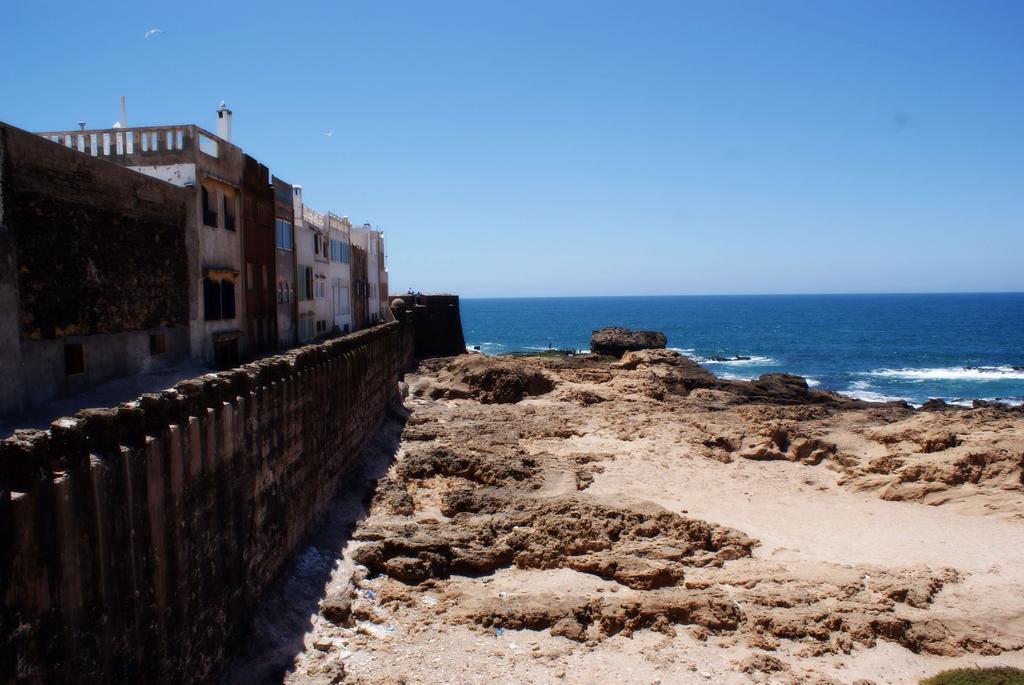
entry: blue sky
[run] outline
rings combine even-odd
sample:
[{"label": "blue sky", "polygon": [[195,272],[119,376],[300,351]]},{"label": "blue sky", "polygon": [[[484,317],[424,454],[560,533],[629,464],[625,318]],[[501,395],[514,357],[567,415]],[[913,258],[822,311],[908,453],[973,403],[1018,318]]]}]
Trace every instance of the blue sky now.
[{"label": "blue sky", "polygon": [[[899,2],[881,1],[733,2],[464,2],[120,3],[35,1],[6,4],[0,35],[6,57],[0,70],[0,120],[33,130],[109,125],[118,118],[118,95],[127,95],[129,125],[195,123],[214,129],[214,109],[223,98],[234,111],[234,140],[286,180],[304,185],[310,205],[376,223],[386,232],[393,290],[453,291],[469,296],[1024,290],[1024,2]],[[146,40],[144,33],[155,26],[166,32]]]}]

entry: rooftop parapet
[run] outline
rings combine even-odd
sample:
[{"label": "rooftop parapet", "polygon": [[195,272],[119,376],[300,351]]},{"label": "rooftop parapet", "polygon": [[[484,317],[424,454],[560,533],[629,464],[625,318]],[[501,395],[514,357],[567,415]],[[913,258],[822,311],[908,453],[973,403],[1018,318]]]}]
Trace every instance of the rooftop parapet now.
[{"label": "rooftop parapet", "polygon": [[222,146],[232,144],[195,125],[171,125],[167,126],[36,132],[40,136],[71,149],[100,158],[122,156],[160,157],[165,162],[167,154],[187,156],[200,152],[215,158],[219,158]]}]

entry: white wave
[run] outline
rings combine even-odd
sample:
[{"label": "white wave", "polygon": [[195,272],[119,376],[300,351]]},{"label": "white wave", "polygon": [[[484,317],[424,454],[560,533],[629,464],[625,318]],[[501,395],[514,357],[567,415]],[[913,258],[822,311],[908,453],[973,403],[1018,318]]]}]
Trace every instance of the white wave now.
[{"label": "white wave", "polygon": [[692,357],[695,350],[691,348],[666,347],[667,350],[676,352],[684,356]]},{"label": "white wave", "polygon": [[757,365],[761,366],[778,364],[777,360],[770,357],[757,355],[743,355],[750,358],[742,359],[734,359],[714,360],[710,358],[699,358],[698,361],[704,364],[724,364],[741,366],[744,365]]},{"label": "white wave", "polygon": [[[1024,399],[1020,398],[1007,398],[991,397],[989,398],[979,398],[981,401],[1002,403],[1011,406],[1024,406]],[[946,400],[948,404],[970,408],[975,400],[962,398],[953,398]]]},{"label": "white wave", "polygon": [[875,377],[914,381],[947,380],[975,381],[1014,380],[1024,380],[1024,369],[1007,366],[980,366],[974,367],[905,368],[899,369],[883,369],[867,372],[863,375]]},{"label": "white wave", "polygon": [[757,376],[737,374],[727,372],[724,372],[716,374],[719,378],[727,380],[748,381],[754,380]]},{"label": "white wave", "polygon": [[507,349],[504,344],[496,342],[481,342],[479,343],[471,342],[467,344],[467,351],[479,352],[487,355],[500,353],[506,349]]},{"label": "white wave", "polygon": [[812,388],[820,386],[821,384],[820,380],[810,377],[805,377],[805,380],[808,386]]},{"label": "white wave", "polygon": [[871,402],[880,402],[880,403],[904,400],[904,398],[886,394],[873,389],[869,381],[853,381],[846,390],[839,391],[840,394],[856,399]]},{"label": "white wave", "polygon": [[849,397],[869,402],[877,402],[881,403],[905,400],[903,398],[874,391],[864,390],[845,390],[838,393]]}]

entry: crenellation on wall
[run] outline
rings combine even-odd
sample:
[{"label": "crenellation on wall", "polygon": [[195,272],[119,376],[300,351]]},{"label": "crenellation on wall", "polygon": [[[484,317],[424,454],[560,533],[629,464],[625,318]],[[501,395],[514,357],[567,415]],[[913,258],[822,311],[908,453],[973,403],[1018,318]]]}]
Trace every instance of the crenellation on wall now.
[{"label": "crenellation on wall", "polygon": [[232,369],[181,382],[168,391],[147,394],[113,408],[84,410],[54,422],[48,431],[20,431],[0,444],[0,597],[4,609],[0,623],[0,655],[0,681],[59,682],[111,681],[196,682],[213,678],[227,658],[228,645],[246,628],[261,593],[300,544],[311,523],[324,511],[338,480],[396,397],[403,333],[401,324],[392,323]]}]

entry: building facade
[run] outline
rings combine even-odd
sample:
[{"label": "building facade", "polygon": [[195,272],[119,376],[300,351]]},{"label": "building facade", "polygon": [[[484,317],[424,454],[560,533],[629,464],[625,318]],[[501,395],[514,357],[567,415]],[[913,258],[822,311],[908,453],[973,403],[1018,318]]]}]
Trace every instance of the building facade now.
[{"label": "building facade", "polygon": [[298,342],[303,343],[313,340],[315,336],[315,322],[316,316],[315,307],[313,274],[315,263],[314,244],[315,231],[306,220],[306,209],[303,198],[303,187],[293,186],[293,206],[295,214],[294,226],[295,240],[297,311],[296,332]]},{"label": "building facade", "polygon": [[[192,195],[193,230],[187,235],[185,248],[188,267],[187,289],[189,300],[190,343],[192,355],[214,365],[228,366],[236,363],[247,354],[246,337],[243,324],[243,299],[241,287],[242,254],[241,225],[241,190],[244,162],[243,152],[227,140],[194,125],[46,132],[39,135],[69,149],[108,161],[187,189]],[[231,113],[219,113],[218,124],[225,135],[229,135]]]},{"label": "building facade", "polygon": [[314,339],[325,335],[330,328],[328,324],[332,318],[330,301],[327,296],[327,287],[329,264],[329,248],[327,222],[326,216],[314,210],[307,205],[304,209],[304,223],[311,234],[312,266],[311,279],[314,320],[313,333]]},{"label": "building facade", "polygon": [[31,133],[0,123],[0,416],[14,414],[56,398],[73,395],[112,379],[163,367],[192,356],[189,329],[192,301],[185,285],[189,276],[187,241],[196,234],[195,193],[50,143]]},{"label": "building facade", "polygon": [[382,233],[373,229],[369,223],[365,223],[361,226],[352,228],[353,243],[366,252],[367,257],[366,290],[368,324],[371,325],[383,320],[383,312],[387,310],[387,278],[384,266],[383,237]]},{"label": "building facade", "polygon": [[[190,200],[183,247],[187,273],[183,290],[188,304],[187,332],[190,356],[213,366],[230,366],[250,357],[331,334],[341,334],[374,324],[388,317],[388,283],[383,234],[367,223],[354,228],[346,217],[315,211],[304,203],[303,188],[271,177],[268,168],[231,143],[232,112],[223,105],[217,111],[217,135],[195,125],[126,128],[120,123],[109,129],[54,131],[37,134],[70,151],[105,160],[182,188]],[[356,249],[361,255],[356,275]]]},{"label": "building facade", "polygon": [[295,187],[274,176],[272,180],[274,195],[275,239],[275,293],[277,328],[277,348],[287,348],[297,343],[296,265],[295,257],[294,220],[295,213],[293,202]]},{"label": "building facade", "polygon": [[367,272],[368,268],[367,251],[354,242],[351,248],[351,281],[352,317],[354,330],[359,330],[365,328],[370,324],[369,311],[369,285]]},{"label": "building facade", "polygon": [[332,318],[330,322],[331,332],[346,333],[353,331],[351,311],[350,235],[351,225],[347,217],[340,217],[328,212],[328,249],[329,255],[328,284]]},{"label": "building facade", "polygon": [[249,155],[245,155],[242,184],[243,198],[242,220],[243,224],[242,238],[244,266],[243,283],[245,294],[244,318],[250,356],[268,353],[277,348],[277,307],[274,291],[276,279],[275,216],[275,201],[274,190],[270,182],[269,170]]}]

